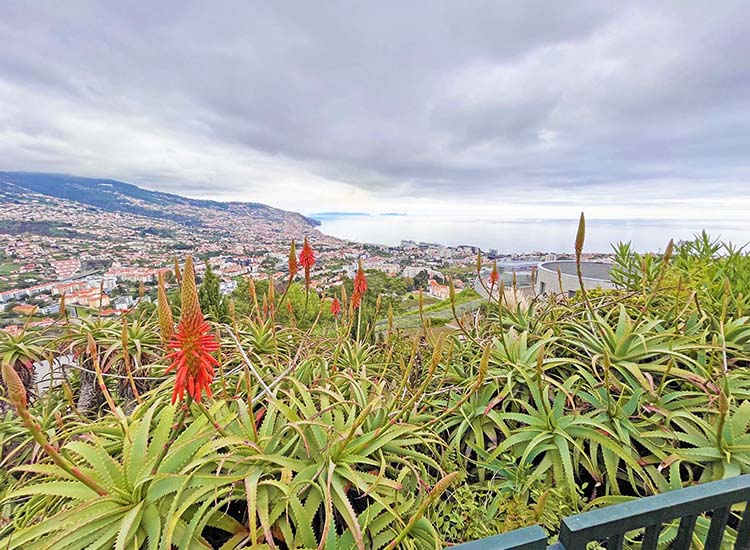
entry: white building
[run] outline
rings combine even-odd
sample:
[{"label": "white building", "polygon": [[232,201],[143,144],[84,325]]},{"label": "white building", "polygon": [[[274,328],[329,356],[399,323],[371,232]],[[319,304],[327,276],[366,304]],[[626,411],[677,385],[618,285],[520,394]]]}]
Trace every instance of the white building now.
[{"label": "white building", "polygon": [[[538,265],[535,290],[538,295],[564,293],[572,296],[581,288],[577,273],[576,261],[569,260],[565,261],[544,262]],[[581,269],[584,288],[588,289],[597,288],[614,289],[610,276],[611,264],[596,262],[581,262]]]},{"label": "white building", "polygon": [[219,285],[221,295],[225,295],[229,294],[237,288],[237,283],[234,279],[227,281],[221,281]]},{"label": "white building", "polygon": [[134,302],[134,299],[130,296],[126,295],[124,296],[120,296],[114,299],[112,303],[115,309],[120,310],[124,310],[129,309]]},{"label": "white building", "polygon": [[417,276],[420,272],[426,272],[429,278],[436,278],[441,280],[445,279],[444,278],[443,274],[435,270],[428,267],[418,267],[410,266],[405,268],[402,272],[403,277],[413,278]]}]

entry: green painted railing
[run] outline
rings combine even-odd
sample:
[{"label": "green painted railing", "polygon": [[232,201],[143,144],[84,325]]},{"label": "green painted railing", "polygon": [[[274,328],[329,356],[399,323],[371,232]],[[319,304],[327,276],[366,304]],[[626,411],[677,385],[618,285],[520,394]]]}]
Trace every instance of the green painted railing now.
[{"label": "green painted railing", "polygon": [[[673,550],[690,550],[697,518],[704,513],[710,517],[710,524],[705,540],[704,550],[717,550],[730,547],[721,544],[728,523],[732,506],[750,503],[750,474],[694,486],[599,509],[563,519],[560,527],[559,542],[548,547],[546,532],[540,527],[534,526],[452,547],[453,550],[585,550],[588,543],[595,542],[601,543],[609,550],[622,550],[626,534],[640,530],[639,542],[642,550],[656,550],[659,536],[663,525],[680,519],[677,535],[669,548]],[[737,537],[734,546],[734,550],[750,550],[750,506],[746,508],[736,528]]]}]

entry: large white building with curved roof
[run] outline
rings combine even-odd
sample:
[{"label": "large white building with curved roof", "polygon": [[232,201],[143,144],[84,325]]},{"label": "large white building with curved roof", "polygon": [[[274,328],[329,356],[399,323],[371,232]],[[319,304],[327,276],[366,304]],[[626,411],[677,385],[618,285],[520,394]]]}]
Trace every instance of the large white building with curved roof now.
[{"label": "large white building with curved roof", "polygon": [[[561,294],[574,295],[580,288],[575,261],[552,261],[539,264],[536,276],[536,294],[542,295]],[[587,290],[594,288],[615,288],[610,276],[611,264],[599,262],[581,262],[581,268],[584,286]]]}]

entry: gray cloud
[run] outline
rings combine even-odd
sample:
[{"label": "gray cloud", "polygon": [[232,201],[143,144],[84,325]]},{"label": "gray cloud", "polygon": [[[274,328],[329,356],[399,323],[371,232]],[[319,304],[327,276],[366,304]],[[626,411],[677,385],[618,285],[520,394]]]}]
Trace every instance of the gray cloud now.
[{"label": "gray cloud", "polygon": [[428,195],[434,198],[501,196],[523,200],[531,192],[574,192],[585,198],[641,190],[651,199],[660,196],[698,197],[708,186],[716,197],[749,192],[750,94],[750,12],[744,2],[518,2],[246,2],[54,2],[4,2],[0,8],[0,154],[4,169],[53,170],[118,177],[171,191],[253,197],[262,184],[309,177],[344,182],[380,197]]}]

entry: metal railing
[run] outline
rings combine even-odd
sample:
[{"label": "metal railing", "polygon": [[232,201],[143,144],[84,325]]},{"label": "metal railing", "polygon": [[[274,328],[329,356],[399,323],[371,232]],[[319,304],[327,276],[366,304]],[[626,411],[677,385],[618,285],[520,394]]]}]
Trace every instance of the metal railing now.
[{"label": "metal railing", "polygon": [[[602,543],[608,550],[619,550],[623,548],[626,534],[636,531],[642,532],[637,537],[641,550],[656,550],[663,525],[680,519],[675,539],[667,546],[673,550],[687,550],[693,547],[693,536],[698,517],[704,514],[710,515],[710,525],[702,543],[705,550],[715,550],[731,547],[722,543],[730,516],[732,506],[750,502],[750,474],[707,483],[602,508],[563,519],[560,528],[558,542],[548,547],[547,535],[543,529],[537,525],[452,547],[453,550],[585,550],[590,542]],[[750,550],[750,506],[746,507],[736,528],[735,550]]]}]

